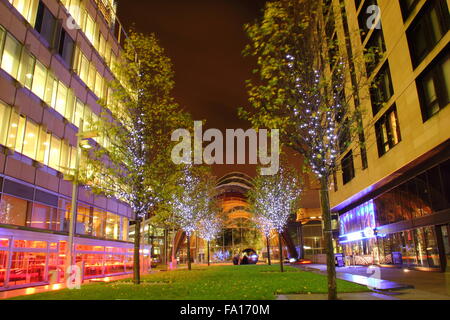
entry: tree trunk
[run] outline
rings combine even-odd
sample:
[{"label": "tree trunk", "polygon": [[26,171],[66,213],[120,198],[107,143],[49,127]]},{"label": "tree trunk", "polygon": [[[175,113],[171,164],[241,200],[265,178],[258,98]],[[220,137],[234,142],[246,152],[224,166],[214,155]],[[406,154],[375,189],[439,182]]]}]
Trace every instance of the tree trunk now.
[{"label": "tree trunk", "polygon": [[278,232],[279,244],[279,249],[280,265],[280,270],[283,274],[284,270],[283,256],[282,245],[282,237],[281,232]]},{"label": "tree trunk", "polygon": [[191,260],[190,243],[190,236],[191,235],[187,234],[187,256],[188,270],[191,270],[192,268],[191,264]]},{"label": "tree trunk", "polygon": [[327,260],[328,289],[328,300],[337,300],[336,270],[335,267],[335,258],[332,237],[332,226],[331,211],[329,199],[329,195],[328,182],[326,178],[321,179],[321,204],[322,214],[324,221],[324,231]]},{"label": "tree trunk", "polygon": [[207,261],[209,267],[210,265],[210,241],[207,241]]},{"label": "tree trunk", "polygon": [[268,259],[268,265],[271,265],[270,247],[270,243],[269,236],[266,236],[267,249]]},{"label": "tree trunk", "polygon": [[140,218],[136,218],[135,229],[134,250],[134,257],[133,276],[133,280],[134,284],[139,285],[140,283],[140,235],[141,223]]}]

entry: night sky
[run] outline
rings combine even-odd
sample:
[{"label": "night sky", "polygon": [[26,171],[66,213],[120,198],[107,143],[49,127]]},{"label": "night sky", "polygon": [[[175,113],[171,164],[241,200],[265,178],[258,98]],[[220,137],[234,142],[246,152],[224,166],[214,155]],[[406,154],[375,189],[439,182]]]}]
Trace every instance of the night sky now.
[{"label": "night sky", "polygon": [[[252,71],[255,67],[255,61],[250,58],[244,58],[241,53],[248,41],[247,37],[243,29],[245,23],[252,22],[261,15],[265,1],[261,0],[119,0],[118,14],[126,28],[134,24],[137,30],[146,33],[154,32],[174,64],[176,75],[176,86],[174,95],[178,103],[192,114],[195,120],[207,120],[206,128],[218,128],[225,134],[225,129],[249,128],[250,124],[240,119],[237,114],[238,107],[247,105],[247,94],[244,82],[252,77]],[[215,175],[220,176],[232,171],[242,171],[252,175],[255,170],[254,166],[230,166],[214,166]]]}]

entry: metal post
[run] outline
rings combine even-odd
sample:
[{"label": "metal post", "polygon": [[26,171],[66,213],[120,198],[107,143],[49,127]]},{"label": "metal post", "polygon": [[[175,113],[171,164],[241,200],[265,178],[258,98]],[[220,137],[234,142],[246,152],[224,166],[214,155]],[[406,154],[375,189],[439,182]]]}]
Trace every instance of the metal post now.
[{"label": "metal post", "polygon": [[84,122],[81,118],[80,123],[79,131],[77,135],[77,143],[76,147],[77,149],[75,165],[73,181],[72,186],[72,194],[71,211],[69,219],[69,235],[68,242],[66,250],[66,279],[70,278],[70,273],[67,273],[67,268],[73,266],[74,259],[73,258],[74,240],[75,226],[77,207],[78,189],[79,171],[81,155],[82,151],[80,146],[82,138],[82,134]]}]

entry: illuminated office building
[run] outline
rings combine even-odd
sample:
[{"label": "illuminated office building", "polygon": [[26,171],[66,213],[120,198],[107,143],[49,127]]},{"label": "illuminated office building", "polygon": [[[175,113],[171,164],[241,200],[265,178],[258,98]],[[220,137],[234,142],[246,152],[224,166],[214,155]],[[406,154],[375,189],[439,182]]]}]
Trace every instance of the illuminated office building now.
[{"label": "illuminated office building", "polygon": [[[361,53],[363,48],[376,48],[383,55],[372,64],[351,66],[358,72],[365,72],[370,80],[379,83],[375,88],[360,90],[355,104],[365,111],[363,115],[365,148],[356,143],[341,151],[339,162],[341,169],[335,175],[334,190],[331,195],[333,211],[340,215],[340,228],[339,243],[349,262],[362,265],[375,264],[443,271],[449,266],[450,248],[449,238],[450,224],[450,143],[450,53],[449,49],[450,27],[449,0],[334,0],[327,1],[335,14],[328,13],[329,39],[343,39],[346,35],[350,40],[342,42],[342,49],[351,59]],[[381,15],[381,21],[378,25],[375,19],[378,8]]]},{"label": "illuminated office building", "polygon": [[[98,99],[108,100],[110,92],[107,83],[114,78],[113,66],[121,50],[124,33],[115,16],[116,8],[114,0],[0,0],[0,236],[0,290],[62,281],[70,212],[72,183],[63,179],[75,169],[75,160],[78,128],[82,118],[86,127],[101,114],[102,108],[98,103]],[[128,240],[128,226],[134,215],[129,206],[115,199],[94,195],[80,186],[76,224],[75,251],[76,262],[82,266],[84,279],[130,273],[133,265],[133,246]]]}]

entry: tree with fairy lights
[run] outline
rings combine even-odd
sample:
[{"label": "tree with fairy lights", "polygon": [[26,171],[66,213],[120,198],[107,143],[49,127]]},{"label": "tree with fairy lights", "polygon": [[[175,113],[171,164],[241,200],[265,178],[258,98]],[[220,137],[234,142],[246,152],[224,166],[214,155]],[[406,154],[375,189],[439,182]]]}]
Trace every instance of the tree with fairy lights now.
[{"label": "tree with fairy lights", "polygon": [[97,134],[95,147],[84,156],[80,180],[96,194],[112,196],[129,204],[135,215],[134,254],[134,284],[140,284],[141,221],[149,214],[166,202],[175,188],[177,172],[181,169],[172,163],[170,154],[172,148],[171,135],[173,131],[190,123],[189,117],[174,101],[171,95],[174,84],[173,65],[154,35],[145,35],[131,31],[127,40],[119,62],[113,69],[117,78],[109,84],[110,89],[107,101],[100,100],[104,110],[101,116],[91,120],[87,125],[88,130],[94,130]]},{"label": "tree with fairy lights", "polygon": [[211,212],[211,214],[201,220],[199,226],[199,236],[207,242],[207,263],[210,267],[210,245],[213,240],[217,238],[220,233],[222,232],[224,223],[222,219],[217,215],[217,211],[215,212]]},{"label": "tree with fairy lights", "polygon": [[203,220],[211,218],[211,213],[214,207],[215,199],[215,179],[210,173],[209,168],[189,165],[185,165],[183,170],[177,181],[177,189],[172,195],[171,205],[172,210],[176,217],[176,221],[180,228],[186,233],[187,243],[187,254],[188,270],[192,270],[191,261],[191,252],[190,248],[191,236],[200,229],[201,223]]},{"label": "tree with fairy lights", "polygon": [[266,246],[268,257],[268,265],[271,265],[270,246],[270,237],[271,233],[274,229],[273,225],[269,219],[264,216],[256,214],[253,218],[253,220],[259,230],[264,234],[266,242]]},{"label": "tree with fairy lights", "polygon": [[283,261],[282,238],[282,233],[284,232],[290,216],[296,213],[298,206],[301,193],[300,180],[296,171],[292,168],[284,164],[280,168],[277,174],[265,176],[261,175],[257,176],[253,182],[254,187],[249,191],[248,198],[252,211],[256,217],[257,221],[263,222],[264,228],[276,230],[278,234],[280,263],[280,271],[284,272]]},{"label": "tree with fairy lights", "polygon": [[[344,32],[345,26],[342,22],[341,7],[315,0],[279,0],[267,2],[262,20],[245,26],[250,42],[243,54],[257,59],[259,65],[255,71],[260,76],[258,80],[248,81],[250,110],[241,109],[239,113],[256,127],[279,128],[282,143],[300,154],[305,161],[305,167],[312,172],[320,183],[321,202],[327,257],[329,300],[337,299],[334,250],[332,239],[332,225],[329,197],[330,179],[343,167],[338,165],[341,156],[352,149],[355,157],[359,152],[363,168],[367,166],[365,135],[372,131],[364,129],[363,119],[362,100],[367,98],[368,94],[361,96],[361,92],[369,92],[370,84],[365,75],[365,66],[376,60],[376,52],[352,52],[351,37]],[[333,36],[335,27],[340,28],[336,34],[338,40]]]}]

